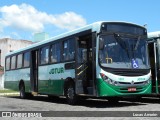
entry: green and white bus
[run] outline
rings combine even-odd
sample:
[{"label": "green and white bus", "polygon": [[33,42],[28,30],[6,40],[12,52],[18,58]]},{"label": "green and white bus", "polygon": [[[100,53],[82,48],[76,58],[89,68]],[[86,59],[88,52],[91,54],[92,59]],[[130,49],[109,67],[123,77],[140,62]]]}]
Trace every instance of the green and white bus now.
[{"label": "green and white bus", "polygon": [[150,63],[152,78],[152,95],[154,95],[159,96],[160,94],[160,31],[156,31],[158,32],[152,32],[148,33],[148,52],[149,50],[148,54],[149,52]]},{"label": "green and white bus", "polygon": [[5,59],[5,88],[16,90],[20,90],[20,97],[23,98],[27,97],[28,94],[44,94],[50,96],[66,96],[67,100],[69,104],[75,104],[79,96],[85,96],[101,98],[105,98],[112,101],[116,100],[116,97],[129,96],[147,94],[151,94],[151,84],[150,80],[151,76],[150,67],[148,59],[147,48],[147,30],[143,27],[132,23],[122,22],[97,22],[86,26],[63,34],[49,39],[41,42],[36,43],[23,49],[9,53]]}]

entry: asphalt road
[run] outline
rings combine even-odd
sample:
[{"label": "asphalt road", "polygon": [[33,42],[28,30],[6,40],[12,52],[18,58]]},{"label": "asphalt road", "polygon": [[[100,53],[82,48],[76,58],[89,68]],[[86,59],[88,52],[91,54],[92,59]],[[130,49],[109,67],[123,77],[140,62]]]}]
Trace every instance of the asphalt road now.
[{"label": "asphalt road", "polygon": [[[143,98],[142,100],[138,101],[135,99],[124,99],[120,101],[116,104],[114,103],[110,103],[106,100],[93,99],[81,100],[77,105],[71,106],[73,105],[68,105],[65,99],[66,98],[60,98],[50,99],[46,96],[37,96],[30,99],[21,99],[17,96],[11,96],[3,97],[1,95],[0,100],[0,110],[1,112],[6,111],[11,112],[9,111],[30,112],[34,111],[40,112],[36,114],[40,115],[42,111],[48,111],[41,114],[45,116],[45,114],[51,116],[54,114],[58,116],[59,114],[61,118],[62,119],[66,119],[66,116],[69,114],[70,117],[67,117],[68,120],[69,119],[73,117],[78,117],[87,115],[83,119],[91,119],[91,115],[92,116],[96,119],[103,119],[103,115],[105,116],[107,114],[112,116],[108,118],[111,119],[123,119],[121,120],[129,119],[128,117],[122,118],[124,116],[130,116],[130,114],[141,115],[141,113],[137,113],[136,111],[146,111],[147,113],[151,114],[155,111],[160,111],[160,98]],[[146,117],[136,116],[132,117],[132,118],[141,120],[142,118],[146,120],[147,119],[151,119],[151,117]],[[121,116],[122,114],[122,117],[117,117],[113,118],[114,115],[118,115]],[[159,118],[154,116],[152,119],[156,119],[158,120]],[[46,120],[52,118],[46,117],[48,118],[40,118]],[[66,111],[71,111],[73,112],[66,113]],[[54,118],[59,120],[59,117]],[[21,119],[18,117],[16,117],[16,119]],[[38,118],[33,118],[38,120],[40,119]],[[105,114],[103,114],[102,115],[103,110]],[[10,118],[6,118],[3,120],[8,119]],[[77,119],[81,119],[82,118],[75,118]],[[96,115],[98,116],[100,117],[96,117]],[[160,112],[159,113],[158,115],[160,115]],[[59,112],[62,111],[64,112]],[[77,111],[79,112],[74,112]],[[92,111],[94,112],[89,112]],[[122,112],[125,111],[127,112]],[[1,120],[2,116],[0,119]]]}]

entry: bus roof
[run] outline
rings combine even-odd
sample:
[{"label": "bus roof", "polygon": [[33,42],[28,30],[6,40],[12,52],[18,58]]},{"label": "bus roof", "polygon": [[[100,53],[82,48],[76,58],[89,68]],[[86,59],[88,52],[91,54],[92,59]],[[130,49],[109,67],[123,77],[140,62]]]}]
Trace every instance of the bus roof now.
[{"label": "bus roof", "polygon": [[16,53],[21,52],[25,50],[28,50],[32,48],[36,47],[40,45],[42,45],[49,42],[54,41],[58,39],[60,39],[68,36],[73,35],[77,33],[82,32],[88,30],[90,30],[91,29],[93,33],[95,31],[100,32],[100,25],[105,22],[108,23],[106,22],[111,23],[125,23],[135,25],[140,27],[144,27],[139,25],[138,25],[134,23],[131,23],[123,21],[98,21],[100,22],[96,22],[85,26],[71,31],[58,35],[54,37],[52,37],[46,40],[32,44],[24,48],[22,48],[20,49],[6,54],[6,56],[11,55]]}]

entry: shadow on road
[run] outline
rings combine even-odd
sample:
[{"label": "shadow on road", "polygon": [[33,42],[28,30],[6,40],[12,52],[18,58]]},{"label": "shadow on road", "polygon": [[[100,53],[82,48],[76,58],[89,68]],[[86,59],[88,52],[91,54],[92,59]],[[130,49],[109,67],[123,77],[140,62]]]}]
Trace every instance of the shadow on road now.
[{"label": "shadow on road", "polygon": [[[147,101],[146,104],[144,101],[143,103],[138,101],[127,99],[126,101],[126,98],[123,102],[121,99],[118,103],[111,103],[104,99],[85,99],[87,100],[82,99],[80,100],[79,100],[77,104],[74,106],[85,106],[91,108],[111,108],[122,107],[131,106],[146,105]],[[28,100],[37,101],[44,102],[48,102],[58,104],[68,104],[65,98],[62,97],[58,98],[59,97],[52,98],[52,99],[47,96],[35,96],[29,99],[25,99]],[[18,96],[9,96],[9,98],[21,99]]]},{"label": "shadow on road", "polygon": [[127,101],[134,102],[146,103],[147,105],[147,103],[156,104],[160,104],[160,98],[156,97],[143,97],[138,99],[130,98],[124,98],[123,100]]},{"label": "shadow on road", "polygon": [[122,107],[131,106],[146,105],[145,103],[132,102],[128,101],[120,101],[117,103],[113,103],[109,102],[106,100],[93,99],[89,99],[87,100],[81,100],[78,105],[79,106],[84,106],[92,108],[111,108]]}]

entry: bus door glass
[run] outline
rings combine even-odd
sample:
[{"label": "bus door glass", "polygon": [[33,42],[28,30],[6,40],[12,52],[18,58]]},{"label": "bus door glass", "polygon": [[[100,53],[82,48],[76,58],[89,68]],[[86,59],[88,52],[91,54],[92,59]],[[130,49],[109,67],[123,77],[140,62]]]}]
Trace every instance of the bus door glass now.
[{"label": "bus door glass", "polygon": [[157,90],[160,94],[160,39],[157,39],[157,47],[156,52],[157,50],[156,54],[157,53],[156,57],[157,61],[156,59],[157,63],[157,89],[159,90]]},{"label": "bus door glass", "polygon": [[154,58],[156,58],[156,53],[155,55],[156,51],[155,52],[156,48],[156,43],[154,42],[150,42],[149,44],[148,42],[148,47],[150,62],[151,71],[152,77],[152,93],[156,93],[156,85],[157,73],[156,69],[157,71],[156,61],[158,61]]},{"label": "bus door glass", "polygon": [[38,50],[35,50],[31,52],[31,79],[32,91],[34,92],[38,92]]},{"label": "bus door glass", "polygon": [[76,63],[76,77],[77,81],[81,82],[82,84],[82,90],[81,92],[85,94],[91,94],[93,93],[92,88],[93,90],[93,85],[92,81],[93,83],[92,74],[92,38],[90,34],[89,35],[81,36],[77,39],[77,46]]}]

